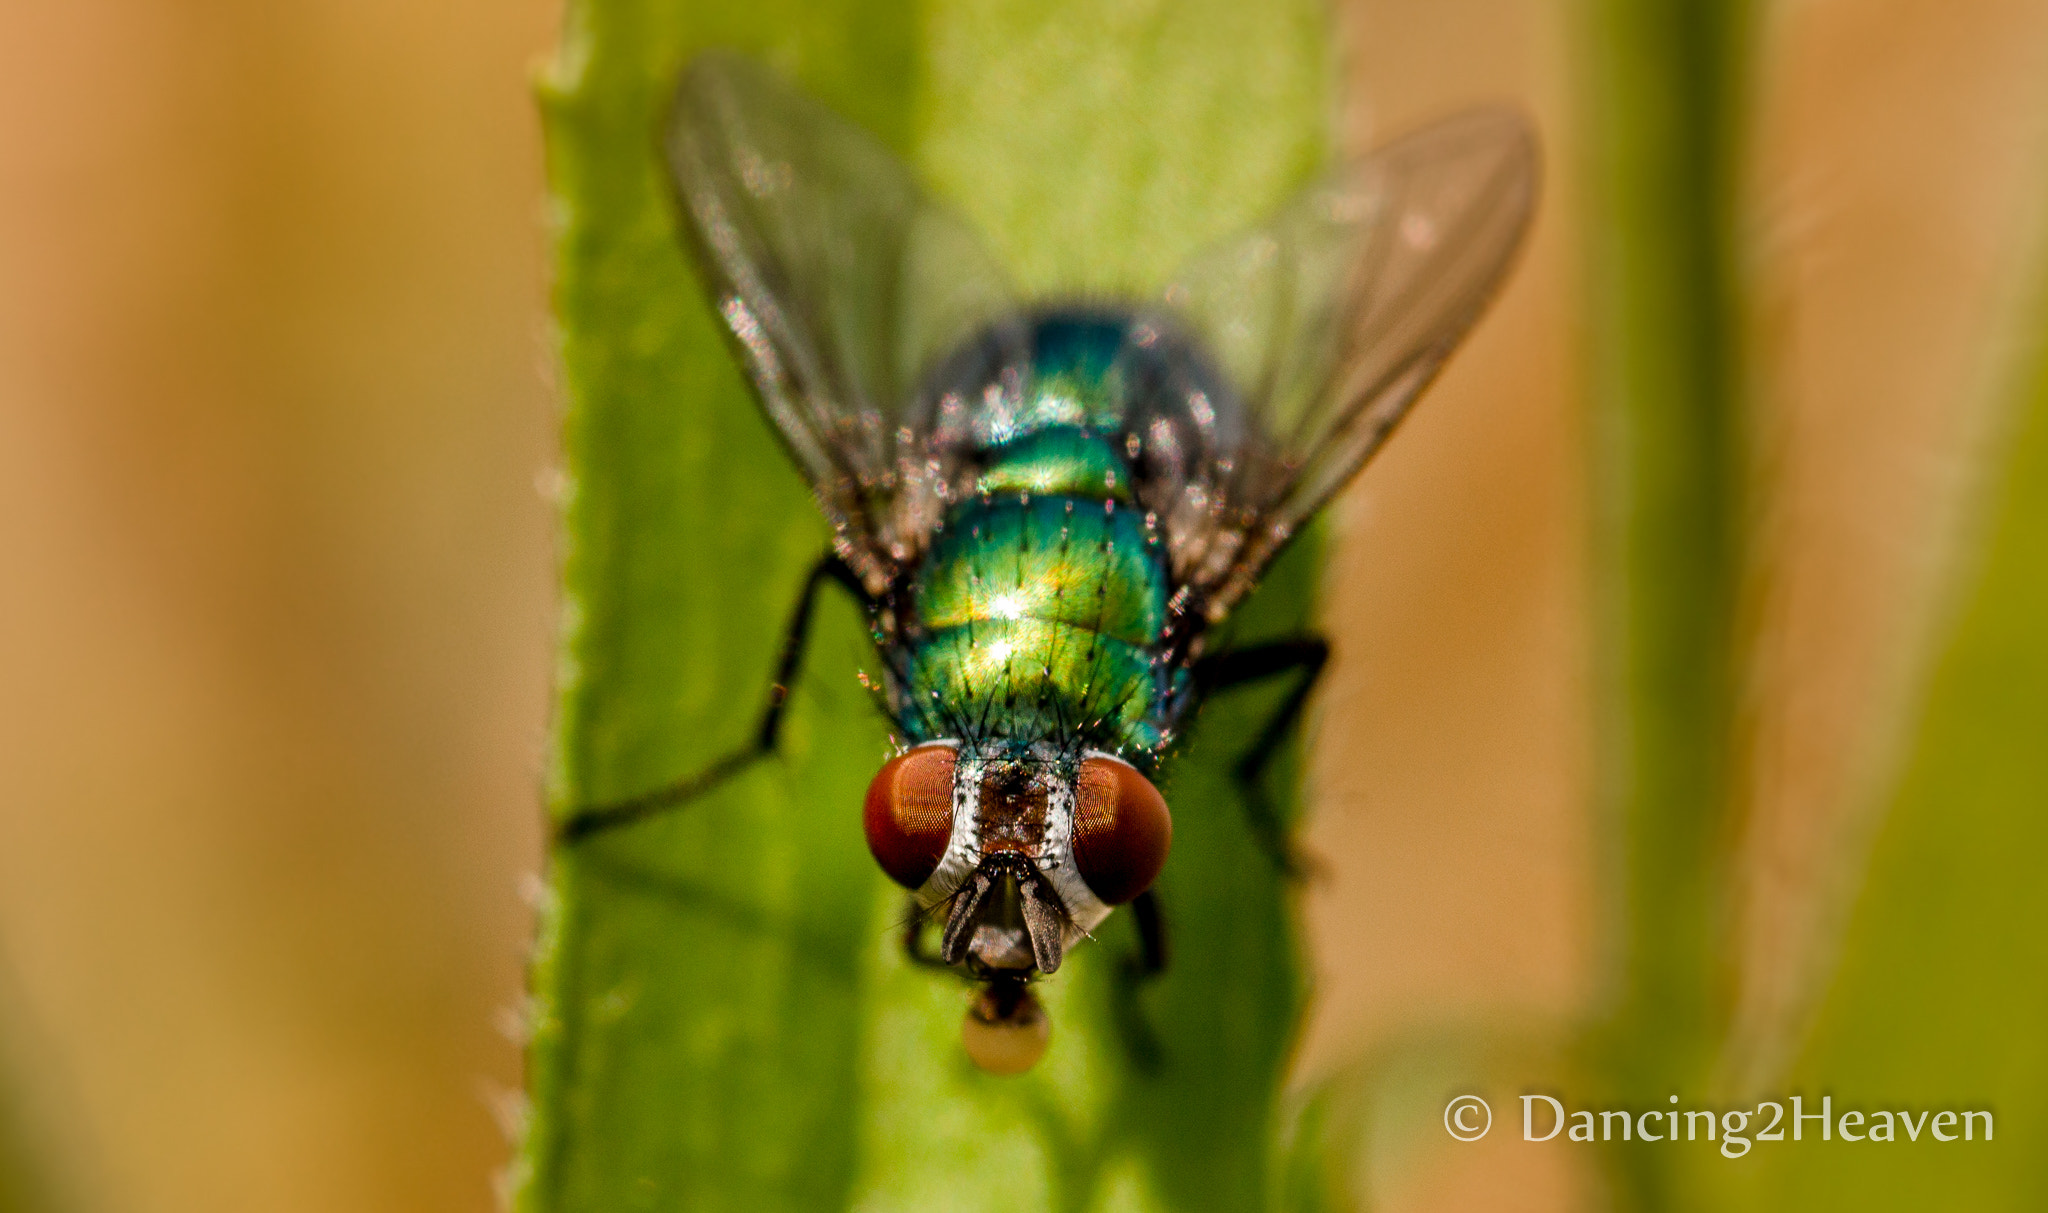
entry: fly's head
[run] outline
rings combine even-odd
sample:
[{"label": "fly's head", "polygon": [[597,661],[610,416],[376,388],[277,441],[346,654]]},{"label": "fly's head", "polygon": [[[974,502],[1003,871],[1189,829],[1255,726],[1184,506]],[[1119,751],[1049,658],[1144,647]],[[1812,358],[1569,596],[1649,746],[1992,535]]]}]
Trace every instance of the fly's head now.
[{"label": "fly's head", "polygon": [[889,877],[913,891],[921,910],[942,922],[939,957],[986,984],[964,1029],[970,1055],[987,1069],[1013,1073],[1030,1068],[1043,1048],[1047,1030],[1043,1012],[1025,985],[1034,975],[1056,972],[1067,950],[1118,906],[1148,889],[1164,864],[1172,827],[1165,801],[1144,774],[1118,757],[1097,751],[1069,752],[1050,746],[982,745],[936,742],[911,748],[888,762],[871,783],[863,811],[870,850]]}]

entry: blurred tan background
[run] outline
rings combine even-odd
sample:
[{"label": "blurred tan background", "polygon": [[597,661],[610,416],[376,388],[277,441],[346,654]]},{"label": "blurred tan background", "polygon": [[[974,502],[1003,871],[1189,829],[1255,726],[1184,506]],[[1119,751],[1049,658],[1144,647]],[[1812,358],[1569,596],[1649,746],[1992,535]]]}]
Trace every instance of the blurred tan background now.
[{"label": "blurred tan background", "polygon": [[[527,79],[552,38],[554,3],[16,2],[0,67],[0,699],[0,1040],[81,1204],[127,1213],[490,1209],[519,1052],[499,1029],[520,996],[552,631],[551,511],[534,487],[552,457],[539,147]],[[1475,96],[1517,96],[1545,128],[1550,179],[1536,240],[1510,291],[1403,435],[1341,506],[1328,612],[1340,659],[1320,712],[1311,844],[1331,865],[1307,899],[1323,999],[1303,1050],[1311,1072],[1447,1024],[1565,1022],[1599,1000],[1595,825],[1587,818],[1586,451],[1578,363],[1574,5],[1553,0],[1364,0],[1339,14],[1352,89],[1344,123],[1354,144]],[[2048,0],[1788,0],[1763,7],[1752,201],[1759,403],[1772,560],[1756,584],[1741,1015],[1730,1064],[1769,1071],[1795,1041],[1875,792],[1946,548],[1969,503],[1969,451],[2012,367],[2012,311],[2034,248],[2048,83]],[[1558,1209],[1590,1194],[1556,1152],[1434,1142],[1374,1174],[1375,1196],[1393,1209]]]},{"label": "blurred tan background", "polygon": [[0,964],[11,971],[7,1032],[34,1040],[31,1078],[83,1155],[66,1166],[92,1208],[129,1211],[486,1210],[505,1150],[491,1100],[517,1083],[518,1052],[492,1025],[520,994],[528,918],[519,885],[539,859],[535,788],[552,642],[550,511],[532,487],[554,444],[544,366],[540,164],[528,75],[553,33],[551,2],[81,0],[12,6],[0,65],[0,479],[0,781]]}]

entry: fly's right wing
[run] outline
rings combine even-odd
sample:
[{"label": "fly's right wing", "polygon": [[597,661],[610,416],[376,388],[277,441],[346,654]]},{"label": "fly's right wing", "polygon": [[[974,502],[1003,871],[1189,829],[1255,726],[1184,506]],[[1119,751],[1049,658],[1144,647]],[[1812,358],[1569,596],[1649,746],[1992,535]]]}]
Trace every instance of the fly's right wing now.
[{"label": "fly's right wing", "polygon": [[835,527],[835,547],[876,594],[921,552],[959,475],[958,441],[947,428],[946,405],[919,391],[923,376],[939,357],[975,333],[1000,362],[1029,357],[1007,277],[966,222],[920,190],[903,164],[876,139],[780,82],[768,69],[735,56],[710,53],[693,62],[680,82],[665,144],[672,175],[723,319],[738,341],[762,404]]},{"label": "fly's right wing", "polygon": [[1195,259],[1166,293],[1168,307],[1201,341],[1235,389],[1234,418],[1218,414],[1199,429],[1205,456],[1157,507],[1166,527],[1176,580],[1195,590],[1207,620],[1218,620],[1240,601],[1292,534],[1376,452],[1490,301],[1513,259],[1533,208],[1539,178],[1534,135],[1518,111],[1489,107],[1456,115],[1393,142],[1314,185],[1261,226]]}]

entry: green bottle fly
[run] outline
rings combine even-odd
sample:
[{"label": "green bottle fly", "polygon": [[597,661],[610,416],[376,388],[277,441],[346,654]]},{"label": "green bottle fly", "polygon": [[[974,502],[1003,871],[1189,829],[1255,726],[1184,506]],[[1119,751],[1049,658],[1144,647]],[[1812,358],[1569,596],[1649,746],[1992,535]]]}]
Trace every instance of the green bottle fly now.
[{"label": "green bottle fly", "polygon": [[[1297,687],[1239,764],[1247,813],[1275,863],[1292,863],[1287,838],[1257,789],[1264,758],[1300,712],[1328,646],[1309,635],[1215,653],[1206,642],[1290,538],[1375,452],[1484,309],[1513,259],[1535,199],[1538,161],[1528,123],[1511,109],[1469,110],[1335,169],[1253,229],[1195,256],[1158,297],[1061,306],[1022,301],[975,233],[877,142],[744,59],[710,54],[691,65],[679,87],[666,148],[690,243],[765,410],[835,530],[834,546],[805,583],[774,682],[785,687],[798,670],[813,594],[836,582],[868,609],[881,673],[873,684],[902,746],[872,781],[862,812],[870,849],[886,874],[910,890],[912,956],[962,970],[979,984],[963,1033],[972,1057],[999,1073],[1028,1069],[1045,1046],[1047,1018],[1029,988],[1120,904],[1135,911],[1149,967],[1164,964],[1163,921],[1150,887],[1169,857],[1172,818],[1153,777],[1205,694],[1239,683],[1293,673]],[[571,840],[680,804],[774,746],[783,695],[775,692],[755,744],[693,779],[571,818],[562,831]]]}]

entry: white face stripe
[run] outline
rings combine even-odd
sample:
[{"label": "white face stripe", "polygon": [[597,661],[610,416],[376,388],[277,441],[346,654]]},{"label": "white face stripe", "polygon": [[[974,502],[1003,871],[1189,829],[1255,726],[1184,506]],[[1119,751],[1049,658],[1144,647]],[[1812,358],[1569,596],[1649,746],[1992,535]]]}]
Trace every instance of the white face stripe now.
[{"label": "white face stripe", "polygon": [[[1112,908],[1095,896],[1080,875],[1074,853],[1074,834],[1077,822],[1076,789],[1072,781],[1057,787],[1057,795],[1048,806],[1048,833],[1045,859],[1040,862],[1040,870],[1066,906],[1071,922],[1070,936],[1087,935],[1108,916]],[[1086,751],[1082,759],[1103,758],[1122,762],[1114,756],[1100,751]]]},{"label": "white face stripe", "polygon": [[984,764],[979,758],[967,756],[957,738],[930,743],[952,747],[958,755],[953,788],[951,828],[948,845],[932,875],[914,894],[920,908],[928,911],[944,903],[961,885],[977,864],[980,851],[980,830],[978,818],[979,791]]},{"label": "white face stripe", "polygon": [[[1075,791],[1072,781],[1056,781],[1048,792],[1045,839],[1039,855],[1031,857],[1064,906],[1069,919],[1064,942],[1070,945],[1100,924],[1112,910],[1091,892],[1079,875],[1074,859]],[[931,743],[951,746],[959,755],[955,770],[952,825],[948,845],[931,877],[914,894],[921,909],[931,910],[945,903],[975,869],[981,858],[980,794],[987,763],[983,755],[967,752],[956,739]],[[1047,769],[1056,769],[1056,752],[1049,746],[1034,746],[1030,757],[1042,759]],[[1083,757],[1122,760],[1101,751],[1087,751]]]}]

